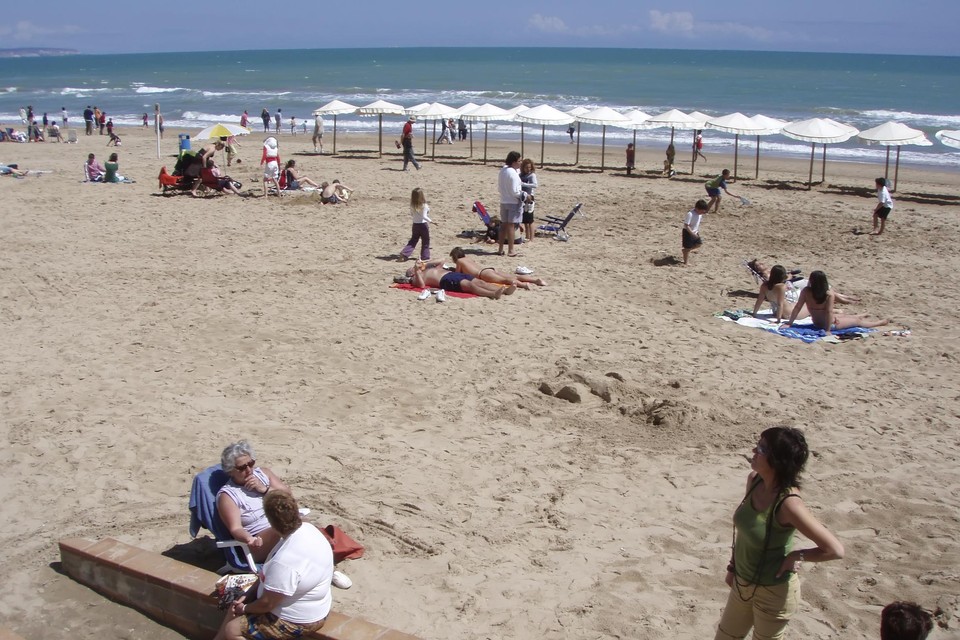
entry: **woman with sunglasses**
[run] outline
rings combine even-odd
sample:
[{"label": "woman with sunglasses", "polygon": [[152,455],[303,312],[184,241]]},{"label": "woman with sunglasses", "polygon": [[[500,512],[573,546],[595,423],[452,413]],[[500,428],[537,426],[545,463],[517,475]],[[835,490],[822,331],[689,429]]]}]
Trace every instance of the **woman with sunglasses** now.
[{"label": "woman with sunglasses", "polygon": [[[730,593],[714,640],[744,639],[753,627],[755,638],[778,640],[783,638],[789,620],[798,609],[800,590],[797,574],[803,562],[821,562],[843,558],[845,550],[839,540],[816,519],[797,492],[800,486],[799,478],[809,454],[804,436],[797,428],[773,427],[764,430],[754,450],[745,495],[734,515],[734,539],[731,559],[727,567],[726,580]],[[815,545],[794,549],[794,538],[797,530]]]},{"label": "woman with sunglasses", "polygon": [[268,468],[257,466],[252,447],[244,440],[228,445],[223,451],[221,457],[221,467],[230,479],[217,493],[217,512],[235,540],[248,544],[254,558],[258,563],[263,561],[281,538],[270,525],[264,512],[263,497],[269,492],[278,490],[290,493],[290,488]]}]

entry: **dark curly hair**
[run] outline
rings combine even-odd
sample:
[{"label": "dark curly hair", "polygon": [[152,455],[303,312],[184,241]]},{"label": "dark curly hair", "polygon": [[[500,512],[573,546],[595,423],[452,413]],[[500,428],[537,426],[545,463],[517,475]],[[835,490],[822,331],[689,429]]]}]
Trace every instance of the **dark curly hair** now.
[{"label": "dark curly hair", "polygon": [[917,604],[911,602],[897,601],[884,606],[881,616],[881,640],[925,640],[933,627],[932,615]]},{"label": "dark curly hair", "polygon": [[773,468],[776,475],[776,482],[782,489],[797,488],[801,486],[800,477],[809,456],[809,452],[804,435],[800,430],[792,427],[772,427],[763,431],[760,437],[766,445],[767,452],[766,456],[768,464]]},{"label": "dark curly hair", "polygon": [[296,531],[302,524],[297,502],[291,494],[283,491],[269,491],[263,499],[263,506],[265,515],[272,528],[284,537]]}]

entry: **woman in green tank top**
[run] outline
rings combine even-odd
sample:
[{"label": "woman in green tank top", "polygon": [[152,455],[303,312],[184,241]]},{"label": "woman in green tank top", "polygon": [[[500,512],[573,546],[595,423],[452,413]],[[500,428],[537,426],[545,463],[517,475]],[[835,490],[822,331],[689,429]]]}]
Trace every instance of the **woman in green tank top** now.
[{"label": "woman in green tank top", "polygon": [[[821,562],[842,558],[845,550],[838,539],[819,522],[807,508],[797,491],[800,485],[799,478],[809,454],[804,435],[796,428],[772,427],[762,433],[753,453],[745,496],[734,514],[734,540],[731,560],[727,568],[726,583],[732,588],[714,640],[744,639],[753,627],[755,639],[776,640],[783,638],[788,622],[799,606],[800,592],[797,572],[803,562]],[[811,548],[793,549],[794,534],[797,530],[817,546]]]}]

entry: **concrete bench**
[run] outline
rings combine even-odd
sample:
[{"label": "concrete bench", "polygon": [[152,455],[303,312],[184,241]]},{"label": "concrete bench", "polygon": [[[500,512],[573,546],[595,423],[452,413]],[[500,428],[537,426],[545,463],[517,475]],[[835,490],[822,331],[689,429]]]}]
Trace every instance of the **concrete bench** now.
[{"label": "concrete bench", "polygon": [[[219,577],[216,573],[186,564],[150,551],[143,550],[110,538],[98,541],[70,537],[59,542],[63,571],[75,580],[114,600],[144,613],[190,638],[206,640],[214,636],[224,615],[217,607],[214,585]],[[324,627],[318,632],[304,637],[313,640],[418,640],[414,636],[374,624],[361,619],[331,612]],[[0,640],[7,638],[0,629]]]}]

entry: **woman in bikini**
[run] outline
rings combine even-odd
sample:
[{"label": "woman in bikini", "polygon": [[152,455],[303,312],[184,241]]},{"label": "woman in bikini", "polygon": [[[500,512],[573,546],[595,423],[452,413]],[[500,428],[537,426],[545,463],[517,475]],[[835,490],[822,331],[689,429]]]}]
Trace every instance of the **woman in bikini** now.
[{"label": "woman in bikini", "polygon": [[301,175],[296,167],[296,160],[292,159],[287,161],[284,169],[285,173],[286,190],[301,190],[305,184],[314,188],[320,188],[320,185],[305,176]]},{"label": "woman in bikini", "polygon": [[824,272],[818,270],[810,274],[809,283],[801,292],[798,300],[791,313],[787,326],[791,326],[799,316],[804,307],[808,307],[810,316],[815,326],[829,334],[834,330],[856,327],[872,328],[887,325],[890,321],[886,319],[878,320],[871,319],[864,315],[847,315],[834,310],[835,302],[839,300],[837,293],[830,290],[828,281]]},{"label": "woman in bikini", "polygon": [[514,276],[501,274],[494,267],[482,267],[474,260],[466,255],[460,247],[455,247],[449,254],[456,264],[456,272],[470,275],[489,283],[508,286],[512,285],[520,288],[529,289],[531,283],[540,286],[548,285],[543,279],[525,275],[518,275]]}]

